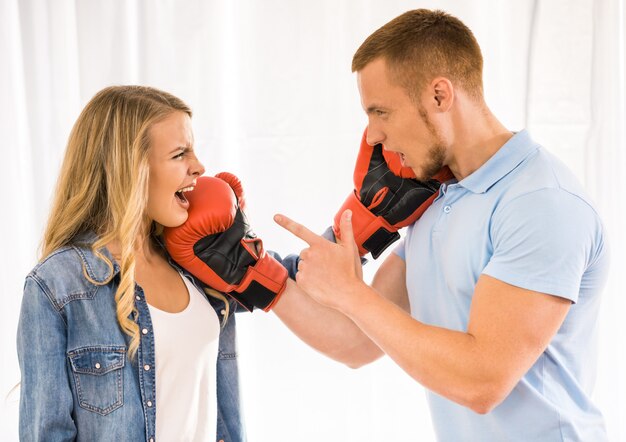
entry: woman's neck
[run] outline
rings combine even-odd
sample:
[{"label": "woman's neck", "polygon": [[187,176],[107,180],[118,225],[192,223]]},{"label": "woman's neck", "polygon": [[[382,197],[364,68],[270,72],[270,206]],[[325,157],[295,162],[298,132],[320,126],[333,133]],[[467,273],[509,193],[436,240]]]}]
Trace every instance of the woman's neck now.
[{"label": "woman's neck", "polygon": [[[147,237],[144,242],[142,247],[135,249],[134,254],[136,264],[150,263],[156,259],[162,257],[161,253],[155,248],[149,236]],[[121,260],[122,250],[121,243],[117,238],[107,244],[106,247],[115,260],[119,263]]]}]

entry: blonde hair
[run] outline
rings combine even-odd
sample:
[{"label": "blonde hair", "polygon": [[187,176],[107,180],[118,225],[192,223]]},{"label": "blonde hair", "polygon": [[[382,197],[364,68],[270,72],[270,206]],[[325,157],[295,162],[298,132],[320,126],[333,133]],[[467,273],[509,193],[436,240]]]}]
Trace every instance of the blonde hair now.
[{"label": "blonde hair", "polygon": [[481,50],[471,30],[457,18],[441,10],[416,9],[402,14],[381,27],[369,36],[355,52],[352,62],[352,72],[358,72],[375,59],[384,58],[394,78],[414,98],[420,93],[429,81],[438,76],[443,76],[460,85],[474,99],[481,100],[483,95],[482,73],[483,61]]},{"label": "blonde hair", "polygon": [[[162,229],[147,217],[149,169],[150,127],[174,112],[183,112],[191,117],[192,111],[183,101],[172,95],[154,88],[139,86],[112,86],[97,93],[84,108],[71,131],[58,180],[55,194],[41,246],[41,258],[46,257],[56,249],[71,244],[78,235],[88,232],[95,232],[99,238],[92,244],[92,250],[111,270],[109,279],[103,282],[94,281],[88,275],[83,264],[83,275],[94,284],[101,285],[109,283],[114,275],[112,262],[99,250],[116,238],[121,243],[120,280],[115,296],[117,320],[122,331],[130,337],[128,356],[133,358],[139,346],[140,336],[134,299],[135,250],[142,246],[145,240],[159,234]],[[221,293],[206,288],[207,293],[223,301],[228,312],[229,303]]]}]

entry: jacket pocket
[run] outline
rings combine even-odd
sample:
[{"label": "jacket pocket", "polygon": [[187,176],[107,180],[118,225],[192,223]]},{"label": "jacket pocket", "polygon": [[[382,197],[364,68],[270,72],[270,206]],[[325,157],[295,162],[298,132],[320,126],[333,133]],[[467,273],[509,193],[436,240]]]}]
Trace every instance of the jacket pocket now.
[{"label": "jacket pocket", "polygon": [[71,367],[76,387],[77,395],[80,407],[102,415],[107,415],[123,405],[123,368],[125,364],[126,348],[122,346],[91,346],[76,349],[68,352]]}]

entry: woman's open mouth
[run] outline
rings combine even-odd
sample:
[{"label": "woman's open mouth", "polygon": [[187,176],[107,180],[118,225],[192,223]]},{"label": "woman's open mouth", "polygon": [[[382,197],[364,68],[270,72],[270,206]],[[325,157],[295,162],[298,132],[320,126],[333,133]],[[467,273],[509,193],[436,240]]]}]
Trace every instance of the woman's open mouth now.
[{"label": "woman's open mouth", "polygon": [[195,187],[192,186],[188,187],[182,188],[175,192],[175,196],[180,205],[184,207],[184,208],[188,208],[189,204],[189,202],[185,196],[185,192],[192,191]]}]

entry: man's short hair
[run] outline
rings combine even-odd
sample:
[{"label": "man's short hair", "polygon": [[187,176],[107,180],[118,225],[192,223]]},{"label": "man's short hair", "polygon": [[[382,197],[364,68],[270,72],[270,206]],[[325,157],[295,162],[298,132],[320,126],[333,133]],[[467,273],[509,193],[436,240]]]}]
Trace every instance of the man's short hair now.
[{"label": "man's short hair", "polygon": [[358,72],[375,59],[384,58],[394,81],[406,88],[410,96],[416,99],[428,82],[438,76],[447,77],[454,85],[459,86],[475,99],[482,99],[483,90],[482,83],[482,71],[483,61],[480,48],[471,30],[457,18],[441,10],[416,9],[400,15],[377,30],[367,38],[355,53],[352,63],[352,72]]}]

